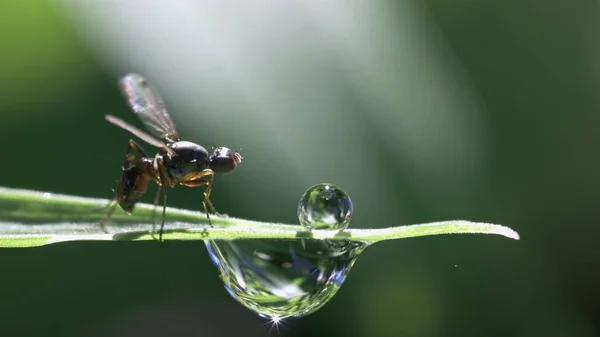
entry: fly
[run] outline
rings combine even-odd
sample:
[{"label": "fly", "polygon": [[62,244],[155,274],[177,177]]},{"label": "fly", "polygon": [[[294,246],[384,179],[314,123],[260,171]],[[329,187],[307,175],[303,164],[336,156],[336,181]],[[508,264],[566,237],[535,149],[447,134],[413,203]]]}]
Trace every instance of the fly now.
[{"label": "fly", "polygon": [[116,195],[105,219],[108,220],[114,211],[117,204],[130,215],[136,204],[146,192],[151,181],[157,182],[158,188],[153,204],[157,206],[161,191],[163,196],[163,206],[161,227],[159,236],[161,241],[165,222],[167,197],[167,188],[179,185],[190,187],[199,187],[206,186],[202,203],[210,226],[212,225],[207,206],[218,215],[210,199],[215,174],[228,173],[234,171],[242,159],[240,154],[225,147],[213,147],[210,152],[204,147],[195,143],[181,140],[174,124],[159,93],[143,76],[136,74],[128,74],[119,81],[120,90],[127,100],[128,106],[140,119],[151,135],[112,115],[105,115],[107,121],[125,130],[158,149],[158,153],[153,157],[148,156],[144,149],[133,140],[129,141],[120,179],[117,184]]}]

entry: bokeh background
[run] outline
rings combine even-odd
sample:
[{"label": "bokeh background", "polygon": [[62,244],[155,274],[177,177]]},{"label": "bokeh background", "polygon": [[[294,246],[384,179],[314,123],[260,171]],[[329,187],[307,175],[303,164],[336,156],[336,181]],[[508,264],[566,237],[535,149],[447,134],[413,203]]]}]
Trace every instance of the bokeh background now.
[{"label": "bokeh background", "polygon": [[[245,160],[235,173],[217,180],[212,198],[220,211],[247,219],[296,223],[296,203],[307,188],[322,181],[337,184],[351,195],[356,210],[350,227],[363,228],[455,219],[502,223],[520,232],[520,242],[493,236],[440,236],[379,243],[364,252],[335,298],[313,315],[283,324],[276,332],[268,323],[234,301],[223,288],[202,242],[100,242],[64,244],[37,248],[0,250],[0,325],[3,336],[473,336],[598,336],[600,314],[598,224],[600,89],[600,2],[579,0],[563,1],[435,1],[198,1],[34,0],[0,2],[0,185],[110,199],[129,135],[102,119],[108,112],[140,126],[117,89],[117,79],[130,71],[144,74],[159,88],[183,138],[207,145],[226,145],[241,152]],[[169,195],[170,206],[200,210],[200,195],[192,189],[176,188]],[[143,201],[152,202],[152,192]]]}]

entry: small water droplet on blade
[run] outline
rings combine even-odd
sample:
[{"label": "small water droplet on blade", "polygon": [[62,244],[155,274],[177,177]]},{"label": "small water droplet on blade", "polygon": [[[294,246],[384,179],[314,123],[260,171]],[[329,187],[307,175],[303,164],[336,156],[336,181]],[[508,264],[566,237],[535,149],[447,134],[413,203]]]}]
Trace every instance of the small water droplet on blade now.
[{"label": "small water droplet on blade", "polygon": [[300,224],[308,230],[316,229],[333,230],[343,230],[348,227],[353,211],[353,205],[351,199],[343,190],[336,186],[331,184],[322,183],[310,187],[304,194],[298,203],[297,212]]},{"label": "small water droplet on blade", "polygon": [[358,255],[367,247],[366,243],[355,241],[322,240],[306,239],[303,246],[300,240],[264,240],[206,241],[207,248],[213,262],[217,267],[226,290],[237,301],[262,317],[282,319],[292,317],[296,318],[310,314],[319,309],[334,296],[347,276]]}]

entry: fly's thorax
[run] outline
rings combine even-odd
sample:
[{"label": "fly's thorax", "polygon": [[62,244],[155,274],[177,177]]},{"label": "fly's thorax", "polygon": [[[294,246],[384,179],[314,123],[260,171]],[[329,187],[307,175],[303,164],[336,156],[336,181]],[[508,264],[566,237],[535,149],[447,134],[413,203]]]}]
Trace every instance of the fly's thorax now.
[{"label": "fly's thorax", "polygon": [[209,164],[209,152],[203,147],[194,143],[186,141],[180,141],[168,145],[168,147],[172,149],[174,153],[167,153],[163,155],[163,161],[166,168],[170,175],[176,178],[180,178],[190,173],[199,172],[207,168]]}]

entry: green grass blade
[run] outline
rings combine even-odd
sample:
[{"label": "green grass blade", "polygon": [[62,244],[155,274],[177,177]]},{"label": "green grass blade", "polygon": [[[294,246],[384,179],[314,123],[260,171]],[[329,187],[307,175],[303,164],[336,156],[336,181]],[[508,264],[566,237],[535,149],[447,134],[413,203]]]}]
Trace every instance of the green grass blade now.
[{"label": "green grass blade", "polygon": [[[106,209],[101,209],[108,204],[110,200],[65,195],[27,190],[0,187],[0,247],[32,247],[67,241],[110,240],[132,241],[137,240],[156,240],[156,227],[152,225],[153,206],[148,204],[138,204],[132,216],[117,208],[108,227],[111,233],[105,234],[97,222],[105,215]],[[215,228],[208,227],[206,215],[199,212],[174,208],[168,208],[163,240],[198,240],[275,239],[297,239],[306,238],[344,240],[352,239],[372,243],[385,240],[444,234],[495,234],[518,240],[518,233],[507,227],[499,225],[458,220],[374,229],[348,229],[342,232],[319,230],[308,232],[298,225],[253,221],[229,217],[210,216]],[[160,213],[158,208],[156,219],[159,219]]]}]

